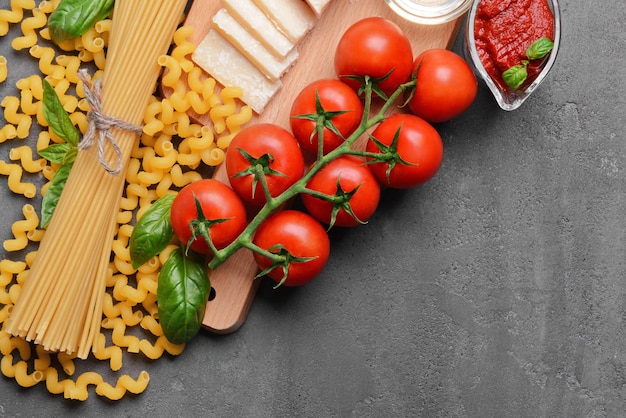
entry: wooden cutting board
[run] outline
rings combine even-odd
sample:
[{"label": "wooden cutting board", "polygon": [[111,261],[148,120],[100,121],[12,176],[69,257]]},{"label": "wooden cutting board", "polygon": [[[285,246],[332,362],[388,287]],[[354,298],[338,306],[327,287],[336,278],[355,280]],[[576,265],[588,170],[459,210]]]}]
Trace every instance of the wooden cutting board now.
[{"label": "wooden cutting board", "polygon": [[[371,16],[383,16],[397,23],[405,32],[411,41],[415,55],[426,49],[437,48],[451,48],[464,18],[446,24],[431,26],[420,25],[409,22],[397,16],[389,9],[384,0],[332,0],[314,27],[298,46],[299,58],[295,65],[283,76],[283,87],[267,106],[262,114],[254,116],[248,124],[263,122],[271,122],[289,129],[289,113],[292,101],[300,90],[309,83],[321,78],[335,78],[333,60],[335,47],[344,31],[353,23],[363,18]],[[235,331],[244,323],[258,287],[259,280],[254,278],[257,273],[257,269],[250,251],[245,249],[232,256],[228,261],[211,273],[211,284],[215,292],[215,297],[208,303],[203,323],[204,327],[209,331],[220,334],[227,334]],[[212,16],[221,8],[221,2],[217,0],[194,0],[186,19],[185,24],[193,27],[195,32],[190,40],[198,45],[210,29]],[[190,117],[200,124],[211,125],[209,118],[190,113]],[[227,182],[223,167],[218,167],[214,177]],[[164,88],[164,94],[169,93]]]}]

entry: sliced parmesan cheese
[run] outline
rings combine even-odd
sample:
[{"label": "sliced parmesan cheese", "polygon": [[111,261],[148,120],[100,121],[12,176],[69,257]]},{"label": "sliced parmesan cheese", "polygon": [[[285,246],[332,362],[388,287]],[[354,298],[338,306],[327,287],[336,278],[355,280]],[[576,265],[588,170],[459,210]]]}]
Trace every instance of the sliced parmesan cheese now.
[{"label": "sliced parmesan cheese", "polygon": [[243,90],[242,101],[249,105],[257,113],[261,113],[269,101],[283,84],[279,81],[271,81],[244,56],[215,30],[210,30],[191,56],[194,62],[224,86],[240,86]]},{"label": "sliced parmesan cheese", "polygon": [[222,4],[225,9],[257,39],[271,52],[277,57],[285,57],[294,47],[294,43],[285,37],[259,7],[255,4],[253,0],[222,0]]},{"label": "sliced parmesan cheese", "polygon": [[299,42],[304,36],[314,25],[317,20],[317,16],[303,0],[254,0],[255,4],[275,23],[288,39],[295,43]]},{"label": "sliced parmesan cheese", "polygon": [[330,2],[330,0],[306,0],[306,1],[311,8],[316,14],[319,18],[323,11]]},{"label": "sliced parmesan cheese", "polygon": [[283,74],[296,60],[298,56],[298,51],[294,48],[286,57],[279,60],[271,53],[252,35],[236,20],[230,15],[226,9],[220,9],[213,17],[214,28],[244,55],[271,80],[278,80]]}]

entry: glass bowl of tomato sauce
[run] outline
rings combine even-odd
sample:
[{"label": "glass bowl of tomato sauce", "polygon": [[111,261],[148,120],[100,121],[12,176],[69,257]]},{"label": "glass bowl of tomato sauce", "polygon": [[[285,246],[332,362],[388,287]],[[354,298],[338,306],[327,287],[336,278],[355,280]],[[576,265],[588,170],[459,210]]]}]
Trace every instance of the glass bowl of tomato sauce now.
[{"label": "glass bowl of tomato sauce", "polygon": [[519,108],[544,80],[556,60],[561,38],[561,16],[558,0],[474,0],[466,19],[465,46],[466,57],[478,75],[483,79],[495,98],[502,110],[511,111]]}]

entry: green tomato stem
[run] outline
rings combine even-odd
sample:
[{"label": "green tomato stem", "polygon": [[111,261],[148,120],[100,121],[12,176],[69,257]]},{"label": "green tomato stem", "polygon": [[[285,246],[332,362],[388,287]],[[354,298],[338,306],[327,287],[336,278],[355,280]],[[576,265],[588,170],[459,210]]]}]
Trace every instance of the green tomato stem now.
[{"label": "green tomato stem", "polygon": [[[372,80],[367,77],[364,92],[364,107],[363,116],[359,126],[345,141],[342,145],[325,155],[319,155],[316,161],[306,173],[296,182],[292,186],[276,197],[270,196],[264,174],[259,176],[267,198],[265,205],[260,209],[248,224],[244,230],[232,243],[220,250],[214,252],[214,256],[208,263],[209,269],[215,269],[241,248],[246,248],[276,261],[277,254],[264,250],[253,244],[252,240],[255,232],[262,223],[279,208],[301,193],[310,193],[306,186],[312,177],[322,168],[330,162],[343,155],[369,156],[373,153],[351,149],[352,145],[371,128],[384,120],[388,111],[395,101],[402,95],[405,90],[412,88],[417,84],[415,79],[403,84],[386,100],[377,113],[370,115],[372,103]],[[322,143],[322,137],[317,140]]]}]

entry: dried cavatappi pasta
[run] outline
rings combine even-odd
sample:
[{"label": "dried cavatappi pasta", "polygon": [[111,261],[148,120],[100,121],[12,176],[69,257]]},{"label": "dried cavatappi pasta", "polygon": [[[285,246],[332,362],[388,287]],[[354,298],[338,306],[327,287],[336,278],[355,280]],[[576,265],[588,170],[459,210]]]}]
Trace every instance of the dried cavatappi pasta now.
[{"label": "dried cavatappi pasta", "polygon": [[2,56],[0,56],[0,83],[4,82],[7,79],[8,75],[7,61],[6,57]]},{"label": "dried cavatappi pasta", "polygon": [[[10,10],[0,10],[0,37],[9,37],[13,48],[27,50],[37,71],[18,80],[12,93],[1,99],[0,145],[7,148],[8,161],[0,160],[0,174],[16,199],[24,199],[21,216],[17,215],[11,229],[12,238],[4,240],[4,255],[0,259],[0,366],[2,373],[24,387],[39,386],[69,399],[86,400],[91,392],[109,399],[119,399],[129,392],[135,394],[146,390],[150,377],[146,369],[149,363],[165,355],[177,356],[183,351],[184,345],[171,344],[164,335],[159,321],[156,300],[158,273],[173,245],[137,269],[132,268],[128,247],[134,221],[157,199],[203,177],[223,161],[225,150],[232,138],[252,117],[252,110],[237,100],[243,93],[236,86],[218,90],[214,79],[208,77],[189,59],[195,47],[189,40],[193,28],[182,26],[175,32],[170,53],[159,58],[157,64],[163,68],[162,84],[173,91],[168,97],[153,96],[144,111],[143,133],[132,151],[125,175],[124,193],[120,201],[106,277],[106,292],[103,297],[101,327],[94,340],[92,352],[84,362],[74,353],[48,351],[42,346],[7,332],[7,323],[24,287],[39,248],[38,244],[46,232],[39,227],[39,211],[32,199],[46,193],[59,166],[40,158],[36,152],[63,141],[47,125],[42,108],[44,79],[53,87],[74,125],[84,134],[88,124],[84,87],[76,74],[81,67],[88,66],[94,80],[102,78],[112,20],[106,18],[81,37],[56,46],[52,44],[45,22],[61,0],[42,1],[37,8],[33,0],[10,0]],[[210,125],[199,125],[189,114],[209,115]],[[6,78],[6,59],[0,56],[0,83]]]}]

